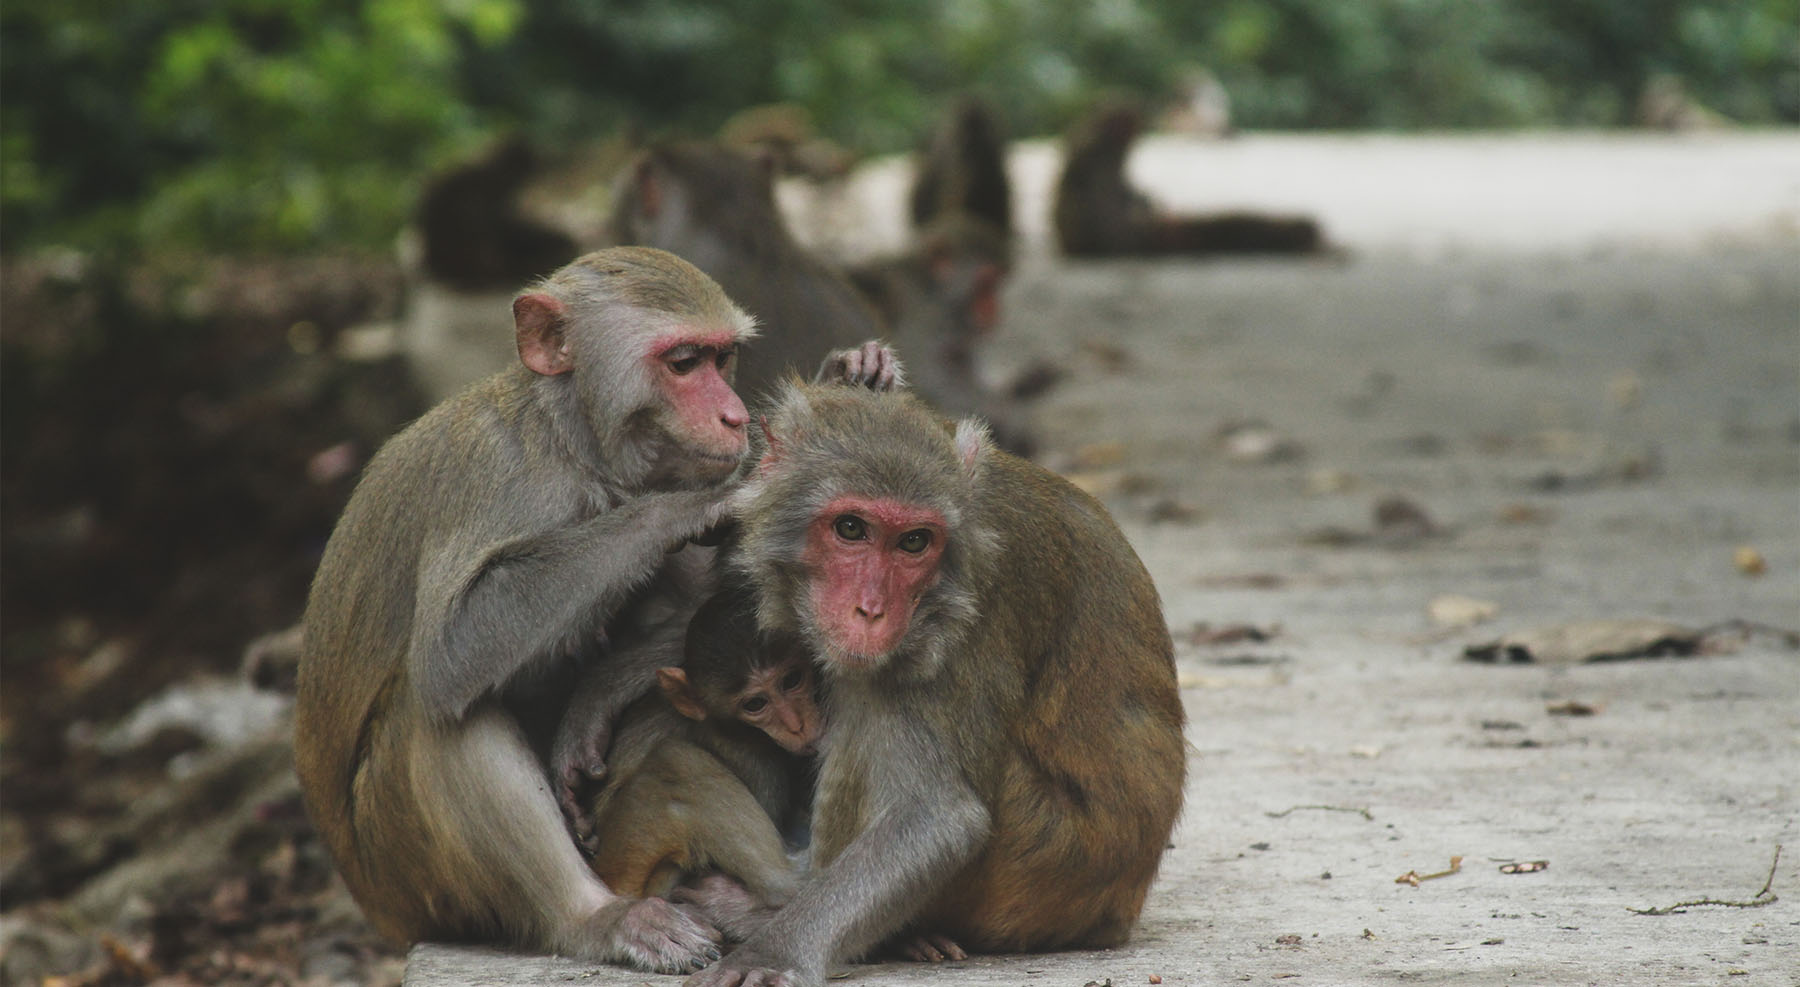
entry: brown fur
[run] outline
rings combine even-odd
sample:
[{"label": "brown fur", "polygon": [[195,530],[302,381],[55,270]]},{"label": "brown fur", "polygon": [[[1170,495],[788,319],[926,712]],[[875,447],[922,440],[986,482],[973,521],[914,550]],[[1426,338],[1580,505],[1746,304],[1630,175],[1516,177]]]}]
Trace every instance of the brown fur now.
[{"label": "brown fur", "polygon": [[[528,728],[553,717],[562,697],[562,673],[603,657],[602,640],[620,646],[679,634],[711,586],[711,551],[682,546],[717,518],[722,481],[734,465],[726,444],[695,446],[644,355],[651,340],[678,326],[732,340],[749,334],[749,319],[691,265],[660,251],[629,248],[590,253],[515,302],[521,351],[568,369],[548,376],[515,365],[435,408],[387,443],[369,464],[326,548],[308,602],[295,712],[296,767],[313,820],[359,904],[378,929],[397,940],[474,939],[675,971],[689,968],[714,952],[708,930],[661,903],[622,901],[593,878],[569,838]],[[711,407],[686,409],[724,437],[731,430]]]},{"label": "brown fur", "polygon": [[798,878],[786,855],[782,833],[805,819],[812,758],[786,751],[772,731],[783,730],[741,707],[745,698],[761,698],[767,710],[784,703],[800,719],[801,730],[779,734],[790,745],[817,745],[820,721],[808,673],[794,689],[773,696],[762,683],[807,670],[807,657],[790,638],[758,634],[751,596],[740,587],[719,593],[700,607],[689,625],[680,667],[659,671],[660,692],[642,698],[624,713],[608,761],[609,783],[590,804],[597,847],[591,862],[596,873],[618,894],[666,895],[681,881],[713,868],[742,882],[762,905],[780,905],[790,897]]},{"label": "brown fur", "polygon": [[[761,622],[806,633],[823,658],[829,721],[815,811],[814,872],[791,903],[741,949],[691,983],[713,987],[744,971],[793,969],[793,983],[815,983],[831,963],[907,932],[943,933],[974,949],[996,951],[1106,947],[1123,942],[1135,922],[1181,806],[1185,770],[1184,717],[1175,680],[1172,644],[1150,576],[1100,502],[1042,468],[991,448],[976,425],[944,422],[908,395],[814,388],[791,390],[770,418],[775,452],[738,498],[743,510],[739,562],[762,590]],[[950,519],[937,584],[921,597],[898,649],[868,666],[840,663],[809,610],[808,569],[795,563],[795,539],[823,506],[845,492],[927,506]]]},{"label": "brown fur", "polygon": [[[590,862],[596,874],[616,893],[637,896],[667,896],[683,878],[714,868],[741,881],[761,902],[779,905],[789,898],[797,880],[770,809],[792,798],[786,754],[754,731],[724,729],[681,719],[657,695],[628,711],[621,726],[615,758],[617,780],[593,804],[599,850]],[[713,751],[725,745],[737,746],[772,768],[746,778],[736,773]],[[636,750],[645,734],[659,740],[641,756]],[[764,789],[769,806],[751,788],[752,784]]]}]

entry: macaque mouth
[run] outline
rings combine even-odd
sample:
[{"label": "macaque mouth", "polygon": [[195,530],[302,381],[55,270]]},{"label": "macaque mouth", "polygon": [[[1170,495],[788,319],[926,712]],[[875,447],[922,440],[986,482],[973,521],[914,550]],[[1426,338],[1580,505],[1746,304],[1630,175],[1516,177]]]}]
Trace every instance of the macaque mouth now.
[{"label": "macaque mouth", "polygon": [[850,650],[840,647],[833,647],[823,656],[826,662],[844,669],[863,671],[875,668],[885,660],[889,652],[871,653]]}]

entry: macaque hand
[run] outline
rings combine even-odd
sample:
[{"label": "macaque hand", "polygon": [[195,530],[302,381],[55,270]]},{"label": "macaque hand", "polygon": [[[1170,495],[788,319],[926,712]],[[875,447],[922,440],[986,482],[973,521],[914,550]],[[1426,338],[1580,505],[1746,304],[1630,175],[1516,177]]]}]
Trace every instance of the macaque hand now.
[{"label": "macaque hand", "polygon": [[605,756],[611,741],[610,723],[580,732],[570,726],[577,718],[566,716],[552,746],[551,765],[559,803],[570,832],[576,843],[587,855],[592,856],[598,849],[595,821],[587,810],[590,793],[607,775]]},{"label": "macaque hand", "polygon": [[856,387],[865,387],[877,391],[890,391],[904,386],[904,371],[896,352],[892,348],[878,340],[870,340],[855,348],[834,351],[826,357],[814,379],[815,383],[836,383]]}]

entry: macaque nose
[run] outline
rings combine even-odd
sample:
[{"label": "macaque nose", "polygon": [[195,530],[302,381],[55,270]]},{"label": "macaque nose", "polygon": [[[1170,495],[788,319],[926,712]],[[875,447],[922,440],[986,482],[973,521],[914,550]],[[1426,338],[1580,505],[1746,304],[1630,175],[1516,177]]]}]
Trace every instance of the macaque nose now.
[{"label": "macaque nose", "polygon": [[741,400],[729,404],[723,409],[720,415],[720,420],[729,430],[739,430],[744,428],[750,420],[747,411]]},{"label": "macaque nose", "polygon": [[872,604],[862,604],[855,608],[856,616],[867,622],[872,623],[881,621],[884,616],[884,609],[878,605]]}]

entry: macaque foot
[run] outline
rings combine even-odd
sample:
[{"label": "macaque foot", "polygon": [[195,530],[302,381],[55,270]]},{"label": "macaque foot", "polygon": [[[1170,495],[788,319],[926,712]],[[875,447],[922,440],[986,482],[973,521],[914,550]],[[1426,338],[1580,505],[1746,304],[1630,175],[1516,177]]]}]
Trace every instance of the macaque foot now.
[{"label": "macaque foot", "polygon": [[723,874],[711,874],[690,885],[676,888],[668,897],[672,902],[692,908],[719,929],[728,940],[741,942],[760,929],[776,911],[736,880]]},{"label": "macaque foot", "polygon": [[891,950],[899,957],[917,962],[938,963],[948,960],[957,961],[968,959],[968,955],[959,944],[945,936],[933,933],[899,937],[890,944]]},{"label": "macaque foot", "polygon": [[876,340],[871,340],[856,348],[834,351],[826,357],[815,377],[815,383],[836,383],[856,387],[865,387],[877,391],[891,391],[904,385],[904,372],[896,352],[890,347]]},{"label": "macaque foot", "polygon": [[601,911],[601,924],[611,924],[605,950],[610,958],[646,971],[668,974],[693,973],[720,959],[719,932],[695,917],[693,913],[660,898],[645,898],[618,902]]},{"label": "macaque foot", "polygon": [[724,960],[688,977],[682,987],[820,987],[822,978],[806,977],[773,956],[762,956],[750,950],[740,949]]}]

